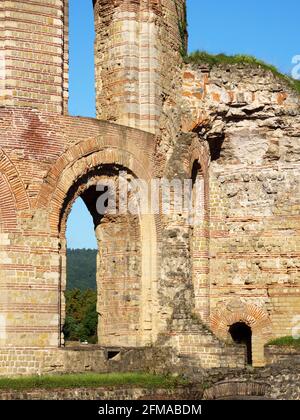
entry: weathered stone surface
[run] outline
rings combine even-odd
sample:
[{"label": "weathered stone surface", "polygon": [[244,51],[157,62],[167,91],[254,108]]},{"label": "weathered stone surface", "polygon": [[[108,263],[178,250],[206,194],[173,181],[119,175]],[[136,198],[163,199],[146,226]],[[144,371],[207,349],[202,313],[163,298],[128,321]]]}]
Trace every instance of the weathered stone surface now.
[{"label": "weathered stone surface", "polygon": [[161,389],[152,390],[140,388],[128,387],[97,388],[81,388],[54,390],[53,391],[45,390],[32,390],[20,392],[16,391],[0,392],[0,400],[73,400],[90,400],[103,401],[112,400],[116,401],[137,400],[149,401],[170,400],[178,401],[195,400],[200,400],[203,393],[202,391],[196,388],[190,387],[179,388],[175,390]]},{"label": "weathered stone surface", "polygon": [[186,48],[185,17],[185,0],[127,0],[111,2],[111,0],[98,0],[94,2],[95,16],[96,40],[95,46],[96,68],[97,114],[99,118],[156,133],[164,96],[173,94],[172,79],[182,61],[180,53]]},{"label": "weathered stone surface", "polygon": [[[270,339],[291,334],[300,310],[300,183],[300,98],[285,82],[264,69],[247,65],[217,66],[183,65],[180,53],[185,42],[184,1],[113,1],[95,0],[97,101],[98,116],[106,121],[66,116],[67,82],[67,1],[50,0],[46,3],[18,1],[1,2],[0,18],[6,17],[3,38],[7,47],[0,49],[7,70],[0,82],[0,374],[25,374],[48,371],[50,362],[53,371],[85,370],[99,354],[82,356],[70,352],[70,364],[64,359],[61,347],[64,343],[62,332],[65,315],[64,291],[66,286],[66,220],[76,197],[82,196],[93,217],[99,248],[97,275],[100,344],[119,348],[147,346],[158,350],[172,348],[170,361],[179,371],[183,365],[198,373],[209,368],[244,368],[246,361],[245,347],[234,345],[229,332],[230,325],[241,322],[252,328],[252,362],[256,367],[275,362],[285,357],[264,352],[264,346]],[[149,187],[153,178],[199,181],[201,188],[201,210],[164,213],[99,217],[95,209],[97,182],[116,181],[120,170],[127,171],[128,180],[144,179]],[[19,75],[8,57],[14,47],[22,68]],[[32,33],[32,43],[39,51],[28,49],[22,38],[25,33]],[[51,71],[48,67],[46,57],[55,62]],[[138,358],[139,367],[148,367]],[[36,40],[38,26],[41,37]],[[197,221],[192,227],[190,217]]]},{"label": "weathered stone surface", "polygon": [[0,100],[2,105],[34,108],[48,112],[67,113],[68,89],[68,0],[52,0],[48,1],[38,0],[34,2],[22,1],[6,1],[2,0],[0,6],[0,18],[1,22],[0,35],[1,40],[0,49]]},{"label": "weathered stone surface", "polygon": [[[299,235],[299,210],[300,196],[298,148],[300,139],[299,124],[300,98],[287,84],[266,70],[246,65],[218,66],[211,67],[187,65],[177,79],[177,107],[166,101],[162,116],[162,129],[158,151],[163,156],[162,161],[166,173],[181,160],[183,168],[186,157],[175,153],[179,144],[184,144],[182,137],[174,137],[174,132],[183,131],[197,133],[201,142],[209,146],[208,157],[200,160],[207,193],[204,218],[207,222],[207,234],[202,227],[203,240],[199,241],[198,256],[191,259],[196,271],[192,269],[196,312],[221,339],[229,339],[228,327],[235,322],[246,322],[251,326],[253,335],[253,354],[256,366],[263,363],[263,344],[271,338],[292,334],[294,316],[300,314]],[[241,308],[226,309],[235,296]],[[165,122],[171,115],[176,115],[171,130]],[[205,301],[210,306],[204,311]],[[205,266],[205,254],[208,261]],[[205,241],[206,234],[210,239]]]}]

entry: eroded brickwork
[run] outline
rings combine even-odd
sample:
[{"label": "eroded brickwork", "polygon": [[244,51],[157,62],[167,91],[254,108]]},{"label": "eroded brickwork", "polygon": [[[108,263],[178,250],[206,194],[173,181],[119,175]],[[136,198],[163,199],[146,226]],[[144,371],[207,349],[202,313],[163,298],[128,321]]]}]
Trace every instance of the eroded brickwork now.
[{"label": "eroded brickwork", "polygon": [[[63,326],[64,308],[62,293],[65,287],[65,240],[64,236],[66,215],[72,202],[83,192],[80,187],[86,188],[87,176],[92,187],[92,175],[105,176],[105,167],[126,168],[140,178],[147,176],[151,179],[153,160],[152,156],[154,144],[152,135],[123,127],[87,119],[66,117],[10,108],[1,110],[1,120],[5,121],[4,142],[2,161],[3,178],[12,182],[0,183],[5,193],[1,202],[2,227],[1,232],[1,296],[3,323],[2,344],[17,346],[57,346],[61,343],[60,330]],[[156,232],[154,219],[146,221],[142,218],[137,222],[133,220],[119,220],[119,236],[112,233],[107,241],[103,242],[107,234],[107,222],[101,224],[101,232],[96,232],[100,242],[100,256],[103,260],[99,274],[102,320],[101,325],[112,338],[108,345],[140,345],[151,332],[149,321],[155,284],[154,274],[151,274],[151,267],[156,267],[155,256]],[[31,125],[36,120],[35,131],[31,130],[26,151],[20,144]],[[151,252],[140,244],[141,232],[147,244],[153,244]],[[41,141],[46,132],[52,132],[52,143],[48,143],[47,136]],[[149,303],[141,305],[140,292]],[[113,306],[111,298],[113,293],[116,300]],[[126,136],[131,139],[126,147]]]},{"label": "eroded brickwork", "polygon": [[[206,188],[209,192],[208,230],[198,235],[199,244],[198,255],[194,253],[193,266],[203,268],[193,270],[195,300],[195,309],[205,322],[201,308],[203,302],[209,304],[207,323],[221,339],[229,338],[228,327],[236,322],[245,322],[251,326],[253,334],[253,356],[257,365],[264,364],[263,346],[270,338],[291,335],[294,316],[300,312],[299,241],[299,146],[300,142],[299,97],[287,84],[263,69],[243,65],[210,67],[202,66],[186,66],[182,74],[182,90],[178,94],[181,111],[166,107],[165,115],[178,114],[177,130],[194,131],[209,147],[209,162]],[[177,155],[169,131],[160,147],[168,148],[170,166]],[[208,300],[203,290],[206,256],[208,260]],[[205,236],[210,240],[205,243]]]},{"label": "eroded brickwork", "polygon": [[1,67],[0,86],[0,96],[2,104],[34,108],[45,111],[61,113],[67,112],[68,84],[68,0],[42,0],[32,1],[28,0],[8,1],[3,0],[0,5],[0,20],[1,24],[0,35],[1,42],[0,53]]},{"label": "eroded brickwork", "polygon": [[[300,313],[299,182],[300,170],[300,98],[285,82],[262,68],[245,65],[225,66],[183,65],[181,57],[186,42],[184,1],[154,0],[95,1],[97,106],[99,120],[66,116],[68,48],[67,1],[19,1],[2,1],[0,7],[1,28],[0,127],[0,374],[22,374],[48,372],[50,362],[51,371],[65,371],[71,368],[60,348],[65,345],[62,330],[65,318],[66,258],[66,222],[73,203],[80,196],[93,217],[98,245],[97,280],[99,323],[99,344],[115,347],[159,346],[159,351],[173,347],[172,363],[178,367],[181,361],[193,369],[222,368],[242,368],[246,362],[245,347],[234,345],[228,329],[237,322],[251,327],[253,364],[258,367],[271,362],[278,356],[264,356],[264,346],[270,339],[292,334],[293,318]],[[138,178],[145,180],[148,188],[154,178],[184,181],[190,179],[200,187],[200,209],[196,212],[174,211],[170,213],[99,215],[95,204],[100,195],[94,185],[108,180],[116,184],[120,171],[126,171],[129,183]],[[82,357],[70,352],[76,371],[84,370],[85,363],[93,363],[97,353]],[[172,194],[170,208],[175,209],[175,200]]]},{"label": "eroded brickwork", "polygon": [[96,34],[95,55],[97,106],[97,114],[99,118],[155,133],[157,130],[164,96],[171,94],[172,89],[171,80],[181,62],[181,53],[185,48],[185,0],[124,0],[120,1],[98,0],[94,1]]}]

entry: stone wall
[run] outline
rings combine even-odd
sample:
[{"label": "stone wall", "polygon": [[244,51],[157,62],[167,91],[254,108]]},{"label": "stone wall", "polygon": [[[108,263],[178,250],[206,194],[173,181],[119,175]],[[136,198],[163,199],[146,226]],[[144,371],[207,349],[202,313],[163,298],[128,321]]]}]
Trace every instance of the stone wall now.
[{"label": "stone wall", "polygon": [[258,399],[281,400],[300,400],[300,372],[299,365],[294,365],[294,359],[290,358],[290,364],[283,366],[280,364],[270,367],[245,371],[225,372],[211,371],[206,379],[206,389],[203,395],[203,399]]},{"label": "stone wall", "polygon": [[[222,400],[227,399],[300,400],[300,376],[299,363],[292,353],[286,359],[265,368],[249,368],[245,369],[237,368],[230,369],[226,368],[199,370],[199,366],[194,368],[184,359],[176,366],[173,350],[165,348],[149,349],[122,349],[120,354],[109,360],[107,351],[112,349],[97,348],[99,349],[82,349],[50,350],[39,350],[39,357],[34,368],[32,364],[34,353],[24,349],[17,352],[1,352],[1,360],[12,365],[14,374],[21,375],[26,374],[25,369],[31,374],[67,372],[71,373],[86,372],[139,372],[143,366],[143,372],[161,373],[183,373],[188,380],[190,385],[172,390],[146,390],[141,388],[127,387],[109,387],[93,389],[78,388],[72,389],[35,390],[19,391],[1,390],[0,399],[51,399],[64,400],[70,399],[107,400],[146,399],[161,400],[165,399],[174,400]],[[269,348],[269,352],[276,354],[284,349],[277,349]]]},{"label": "stone wall", "polygon": [[67,113],[68,87],[68,0],[38,0],[34,2],[16,0],[4,1],[0,5],[0,19],[1,23],[0,36],[1,41],[0,48],[0,104],[8,106],[15,106],[35,108],[48,112]]},{"label": "stone wall", "polygon": [[[64,269],[65,225],[68,212],[75,199],[83,192],[81,187],[91,186],[92,175],[105,176],[109,167],[114,169],[113,177],[122,168],[135,177],[150,180],[153,172],[153,154],[154,142],[151,134],[91,119],[65,117],[31,110],[1,108],[1,153],[2,199],[0,204],[1,212],[1,268],[0,275],[1,299],[0,303],[1,321],[0,346],[31,347],[58,347],[63,341],[60,334],[64,317],[64,305],[62,293],[65,287]],[[131,220],[126,220],[133,229],[124,243],[124,232],[120,234],[120,245],[128,257],[128,273],[124,268],[123,255],[113,255],[116,250],[113,236],[101,248],[102,256],[106,253],[109,260],[101,269],[104,295],[99,301],[103,327],[111,337],[110,345],[139,345],[152,342],[152,322],[151,315],[155,304],[156,260],[156,224],[153,217],[145,215],[139,220],[138,227],[134,227]],[[114,305],[106,300],[114,293],[115,298]],[[119,316],[123,316],[123,327],[119,321]],[[131,241],[132,251],[127,247]],[[136,278],[133,270],[136,265]],[[121,328],[116,332],[117,324]],[[143,240],[140,244],[140,234]]]},{"label": "stone wall", "polygon": [[[67,96],[67,52],[68,42],[67,1],[51,0],[46,3],[25,1],[1,1],[0,18],[4,23],[5,33],[0,34],[6,45],[0,52],[5,69],[0,76],[1,99],[0,118],[0,346],[5,358],[1,373],[14,372],[14,361],[24,374],[44,368],[44,357],[57,358],[62,370],[66,368],[60,347],[65,343],[62,332],[65,316],[66,221],[74,201],[81,196],[93,217],[99,248],[97,277],[100,344],[115,346],[150,346],[173,347],[177,365],[182,359],[193,368],[242,368],[245,364],[245,349],[233,345],[229,332],[231,324],[242,322],[250,326],[252,331],[252,353],[254,366],[265,365],[264,346],[271,338],[291,335],[294,315],[300,315],[300,217],[300,126],[299,97],[286,82],[261,67],[245,65],[219,66],[183,65],[181,54],[186,46],[185,0],[157,0],[95,1],[97,105],[99,120],[64,116]],[[122,170],[127,171],[128,180],[144,179],[148,187],[154,178],[201,181],[201,208],[192,227],[190,210],[176,210],[175,199],[171,200],[172,214],[144,214],[100,217],[95,210],[97,182],[109,179],[115,182]],[[31,46],[23,40],[29,33]],[[24,351],[24,357],[14,352]]]},{"label": "stone wall", "polygon": [[267,345],[265,348],[266,361],[268,365],[279,364],[287,366],[300,365],[300,349],[292,346],[283,346]]},{"label": "stone wall", "polygon": [[113,387],[115,388],[98,388],[92,389],[88,388],[84,389],[80,388],[55,390],[32,390],[25,392],[12,391],[4,392],[0,392],[0,400],[95,400],[99,401],[114,400],[120,401],[127,400],[159,400],[172,400],[176,401],[185,400],[200,400],[202,392],[197,389],[189,388],[179,388],[174,390],[166,389],[157,389],[153,390],[149,389],[124,387],[120,388]]},{"label": "stone wall", "polygon": [[[208,224],[198,227],[199,244],[194,249],[192,276],[188,281],[194,285],[195,311],[219,338],[230,341],[229,326],[237,322],[244,322],[251,326],[253,335],[252,350],[255,366],[264,365],[263,345],[273,337],[292,335],[293,317],[300,313],[299,238],[299,213],[300,193],[299,186],[300,102],[299,97],[286,82],[263,68],[246,65],[216,66],[203,65],[186,65],[178,84],[182,89],[177,91],[177,108],[170,102],[165,104],[163,115],[176,125],[163,132],[158,151],[164,150],[167,158],[163,160],[166,170],[178,167],[173,163],[181,157],[181,170],[185,172],[185,177],[191,177],[190,168],[194,160],[195,153],[188,154],[186,145],[185,154],[178,153],[184,137],[173,134],[180,131],[195,132],[194,145],[198,141],[198,147],[193,147],[197,152],[201,170],[204,177],[204,188],[207,193],[207,209],[203,216]],[[209,152],[204,152],[207,145]],[[209,308],[204,307],[208,301]]]},{"label": "stone wall", "polygon": [[20,348],[0,348],[0,376],[14,376],[31,375],[92,372],[102,373],[115,372],[136,372],[167,373],[176,371],[176,356],[171,348],[164,347],[130,348],[121,348],[93,346],[82,346],[71,348],[49,348],[45,347],[33,348],[28,347]]}]

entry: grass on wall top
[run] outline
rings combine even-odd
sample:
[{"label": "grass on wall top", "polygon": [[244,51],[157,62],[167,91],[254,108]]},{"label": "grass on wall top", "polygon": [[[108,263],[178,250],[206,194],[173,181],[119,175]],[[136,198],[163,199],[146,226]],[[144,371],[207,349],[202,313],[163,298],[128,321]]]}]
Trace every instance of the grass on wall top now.
[{"label": "grass on wall top", "polygon": [[228,65],[241,64],[245,64],[253,66],[259,67],[272,72],[275,76],[288,83],[296,92],[300,94],[300,80],[293,79],[293,78],[280,72],[275,66],[268,64],[261,60],[260,60],[253,56],[247,55],[227,55],[222,53],[216,55],[207,53],[207,52],[198,50],[193,52],[185,57],[185,62],[193,64],[207,64],[211,66],[226,64]]},{"label": "grass on wall top", "polygon": [[0,378],[0,390],[18,390],[41,389],[56,389],[79,388],[115,387],[135,387],[151,389],[173,389],[180,386],[184,386],[188,384],[187,381],[179,377],[149,374],[150,373],[109,373],[105,374],[91,373],[85,373],[83,374],[73,374],[42,376],[27,376],[15,378]]},{"label": "grass on wall top", "polygon": [[298,339],[296,339],[291,336],[285,336],[287,337],[283,337],[275,339],[269,342],[268,345],[287,346],[299,347],[300,349],[300,338]]}]

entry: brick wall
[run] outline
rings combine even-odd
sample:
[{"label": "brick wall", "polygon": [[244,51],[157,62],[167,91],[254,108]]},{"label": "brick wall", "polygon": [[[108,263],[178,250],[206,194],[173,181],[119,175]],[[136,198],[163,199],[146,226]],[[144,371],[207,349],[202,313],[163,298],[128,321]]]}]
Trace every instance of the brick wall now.
[{"label": "brick wall", "polygon": [[1,1],[0,97],[0,194],[0,345],[15,348],[53,349],[56,358],[56,349],[64,342],[61,333],[64,320],[65,260],[65,227],[71,205],[81,195],[92,213],[96,196],[90,192],[101,177],[115,179],[121,168],[128,171],[130,179],[142,178],[149,184],[154,177],[183,180],[192,178],[194,163],[199,164],[195,177],[201,178],[203,208],[196,226],[191,228],[184,213],[132,216],[98,219],[93,213],[99,246],[98,265],[98,309],[101,314],[99,334],[107,345],[138,346],[155,344],[172,345],[178,354],[203,367],[241,366],[245,363],[244,350],[224,343],[231,341],[228,331],[232,323],[243,322],[251,326],[254,365],[260,366],[265,363],[264,344],[272,338],[291,334],[294,316],[300,314],[300,292],[299,215],[300,135],[299,98],[286,83],[264,69],[242,65],[226,66],[189,65],[180,68],[185,40],[185,1],[155,0],[95,1],[97,102],[98,116],[108,121],[65,116],[67,95],[67,3],[59,0],[35,1]]},{"label": "brick wall", "polygon": [[[189,279],[189,271],[182,277],[182,262],[171,258],[174,265],[169,273],[162,272],[165,285],[170,280],[169,293],[176,295],[180,289],[171,279],[172,273],[177,272],[187,284],[185,301],[181,300],[181,306],[188,306],[187,300],[191,298],[187,291],[192,280],[193,286],[195,311],[217,336],[230,342],[229,326],[237,322],[244,322],[251,326],[253,334],[252,346],[254,363],[257,367],[264,364],[264,344],[272,338],[292,334],[293,318],[300,313],[299,240],[299,132],[299,96],[283,81],[264,69],[245,65],[225,66],[202,65],[186,65],[178,82],[182,89],[177,91],[176,107],[171,103],[165,103],[162,122],[168,119],[173,122],[173,128],[168,124],[164,124],[157,157],[165,167],[165,173],[184,171],[184,177],[191,177],[190,166],[194,161],[188,153],[191,142],[198,136],[198,159],[207,180],[207,229],[200,229],[196,236],[198,244],[193,243],[192,279]],[[174,236],[174,249],[183,230],[180,222],[170,219],[164,221],[166,230],[169,226],[179,234]],[[203,163],[202,145],[209,147],[208,164]],[[174,132],[194,132],[187,143],[188,134],[181,135],[174,144]],[[202,299],[206,293],[210,297]]]},{"label": "brick wall", "polygon": [[97,112],[98,118],[116,122],[129,126],[152,132],[157,130],[164,95],[171,94],[171,87],[172,74],[176,72],[176,67],[181,63],[182,35],[179,30],[180,22],[185,29],[185,0],[162,0],[114,1],[113,6],[109,0],[96,0],[95,5],[95,20],[96,36],[95,53]]},{"label": "brick wall", "polygon": [[[164,347],[130,348],[118,348],[94,346],[83,346],[75,348],[67,348],[31,347],[0,347],[0,376],[13,376],[68,373],[73,373],[96,372],[100,373],[115,372],[138,372],[167,373],[175,371],[176,356],[171,348]],[[119,351],[116,357],[110,359],[109,354],[110,349]]]},{"label": "brick wall", "polygon": [[33,1],[27,0],[7,1],[3,0],[0,5],[0,20],[1,24],[0,35],[0,101],[2,105],[35,108],[46,111],[60,113],[67,113],[68,85],[68,0],[41,0]]},{"label": "brick wall", "polygon": [[[99,175],[105,176],[106,167],[123,168],[138,177],[150,179],[153,171],[153,135],[136,130],[89,119],[65,117],[33,111],[8,108],[1,110],[2,171],[1,232],[1,270],[0,274],[1,296],[1,344],[19,347],[56,347],[62,343],[61,333],[64,317],[64,300],[62,294],[66,285],[63,267],[65,240],[65,224],[70,207],[74,201],[87,187],[86,179],[94,174],[96,167]],[[119,221],[119,237],[108,230],[117,224],[102,223],[99,238],[103,233],[107,240],[100,245],[100,262],[98,277],[101,338],[107,345],[138,345],[151,342],[153,333],[151,314],[155,301],[156,231],[154,218],[144,216],[138,221],[133,217]]]}]

